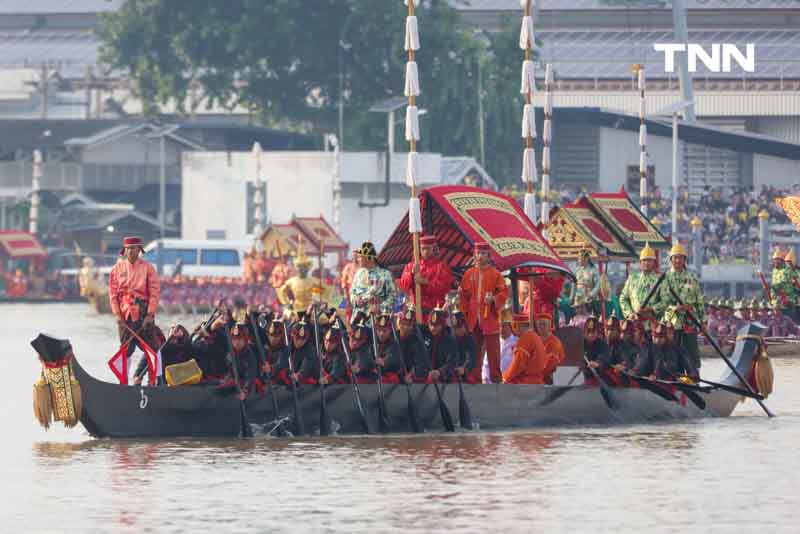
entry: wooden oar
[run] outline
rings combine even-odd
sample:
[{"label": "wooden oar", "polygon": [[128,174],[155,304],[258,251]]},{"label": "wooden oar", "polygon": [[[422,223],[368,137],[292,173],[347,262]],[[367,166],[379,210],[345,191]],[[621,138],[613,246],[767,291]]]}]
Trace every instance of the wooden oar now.
[{"label": "wooden oar", "polygon": [[[726,355],[725,355],[716,342],[708,333],[704,326],[700,323],[691,311],[687,309],[684,311],[686,315],[699,331],[701,332],[738,379],[753,396],[752,396],[770,418],[775,416],[767,407],[761,399],[755,397],[756,393]],[[672,296],[679,305],[684,306],[685,305],[672,287],[668,282],[667,286]]]},{"label": "wooden oar", "polygon": [[650,378],[633,374],[625,371],[621,373],[638,383],[641,388],[645,389],[666,400],[677,403],[679,400],[671,391],[659,385],[659,381],[650,379]]},{"label": "wooden oar", "polygon": [[[443,399],[438,383],[433,380],[433,384],[437,396],[438,404],[443,425],[446,431],[451,432],[455,432],[455,427],[449,410]],[[428,360],[431,364],[432,369],[432,361],[419,331],[419,326],[415,325],[415,334],[419,342],[425,351]]]},{"label": "wooden oar", "polygon": [[[257,323],[249,313],[248,315],[250,324],[253,331],[257,350],[258,374],[261,378],[263,365],[266,360],[266,355],[265,348],[260,337]],[[277,400],[272,385],[272,372],[264,377],[268,393],[270,397],[275,420],[279,422],[276,428],[278,436],[283,436],[283,426],[280,422],[280,418]]]},{"label": "wooden oar", "polygon": [[700,378],[698,381],[709,385],[715,388],[724,390],[733,393],[758,400],[764,400],[764,397],[758,393],[753,392],[736,387],[725,384],[714,382]]},{"label": "wooden oar", "polygon": [[[384,433],[390,431],[390,424],[388,418],[382,387],[382,368],[376,362],[376,366],[378,377],[377,383],[378,395],[378,410],[379,430]],[[373,350],[374,358],[377,359],[378,355],[377,337],[376,333],[375,324],[376,319],[374,314],[370,314],[371,327]]]},{"label": "wooden oar", "polygon": [[352,371],[350,355],[344,333],[346,333],[346,329],[342,322],[341,318],[337,316],[336,320],[339,322],[340,328],[343,333],[341,340],[343,351],[344,351],[347,368],[354,390],[354,395],[360,418],[362,428],[365,434],[370,434],[371,432],[366,415],[356,377]]},{"label": "wooden oar", "polygon": [[[241,389],[237,363],[230,335],[230,328],[226,323],[225,328],[225,333],[233,376],[236,383],[236,390],[240,392],[244,391]],[[245,400],[239,396],[240,410],[240,432],[239,437],[248,438],[253,437],[253,434],[246,411]]]},{"label": "wooden oar", "polygon": [[329,435],[330,422],[328,418],[325,386],[322,381],[324,373],[324,366],[320,343],[318,321],[317,312],[318,312],[316,303],[312,307],[314,334],[317,354],[320,368],[319,371],[319,380],[318,380],[321,399],[320,404],[320,435],[325,436]]},{"label": "wooden oar", "polygon": [[[461,376],[456,373],[457,383],[458,381],[459,397],[459,416],[460,426],[465,429],[472,430],[473,426],[472,427],[471,411],[465,396],[463,388],[463,381]],[[459,362],[465,367],[466,365],[466,355],[463,355],[463,361]]]},{"label": "wooden oar", "polygon": [[283,322],[282,321],[286,346],[288,354],[288,360],[289,370],[291,377],[290,381],[293,400],[293,405],[294,415],[293,419],[295,427],[295,435],[301,435],[305,434],[305,428],[301,410],[300,410],[297,391],[297,383],[295,378],[295,374],[293,360],[293,352],[290,344],[288,332],[288,327],[285,320]]},{"label": "wooden oar", "polygon": [[[405,360],[402,354],[402,348],[400,348],[401,352],[401,361],[403,365],[403,377],[402,379],[405,384],[407,393],[407,408],[410,424],[414,433],[421,433],[421,428],[419,424],[416,412],[416,408],[413,399],[411,389],[411,385],[405,381],[405,376],[409,371],[405,365]],[[394,341],[400,344],[396,330],[394,320],[391,324]],[[413,366],[411,371],[413,374]]]},{"label": "wooden oar", "polygon": [[609,408],[613,410],[618,410],[620,407],[615,395],[611,391],[605,381],[600,375],[597,370],[590,366],[588,358],[584,354],[584,361],[586,362],[586,366],[594,376],[598,383],[602,397]]}]

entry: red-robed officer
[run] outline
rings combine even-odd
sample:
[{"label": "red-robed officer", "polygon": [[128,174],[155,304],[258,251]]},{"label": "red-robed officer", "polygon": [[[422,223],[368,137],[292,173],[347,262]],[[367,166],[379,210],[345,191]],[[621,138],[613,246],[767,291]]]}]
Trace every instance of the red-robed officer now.
[{"label": "red-robed officer", "polygon": [[[547,269],[538,267],[533,270],[536,275],[533,280],[533,292],[534,314],[537,315],[541,313],[550,314],[554,320],[553,326],[557,326],[557,301],[561,293],[564,283],[563,275],[554,271]],[[530,292],[525,300],[523,312],[529,313],[530,297]]]},{"label": "red-robed officer", "polygon": [[419,280],[421,287],[423,321],[427,323],[427,316],[440,302],[444,302],[447,294],[451,288],[453,276],[449,266],[443,261],[436,257],[434,252],[437,244],[435,236],[430,235],[420,237],[421,256],[419,266],[415,266],[413,261],[408,263],[404,269],[399,282],[399,286],[409,297],[411,302],[415,302],[415,282]]},{"label": "red-robed officer", "polygon": [[490,249],[488,243],[479,242],[475,244],[474,265],[464,274],[459,289],[461,308],[466,314],[468,328],[475,338],[476,348],[477,364],[473,371],[477,384],[482,380],[480,375],[483,365],[484,352],[488,355],[490,375],[493,384],[502,382],[502,373],[500,367],[500,313],[508,297],[508,291],[502,274],[490,264]]},{"label": "red-robed officer", "polygon": [[[159,348],[155,334],[155,315],[158,308],[160,293],[160,282],[154,267],[139,256],[144,251],[140,237],[125,237],[119,254],[124,257],[112,268],[109,278],[109,295],[111,311],[117,317],[120,340],[124,344],[132,335],[130,331],[134,332],[155,350]],[[139,342],[135,341],[128,344],[127,355],[129,358]]]}]

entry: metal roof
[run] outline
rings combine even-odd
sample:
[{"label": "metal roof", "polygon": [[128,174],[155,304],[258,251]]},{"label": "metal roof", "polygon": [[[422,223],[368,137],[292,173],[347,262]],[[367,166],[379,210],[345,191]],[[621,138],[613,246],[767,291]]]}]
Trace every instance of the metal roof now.
[{"label": "metal roof", "polygon": [[[540,9],[547,11],[554,10],[612,10],[641,9],[648,10],[671,9],[672,2],[668,0],[553,0],[540,3]],[[696,10],[763,9],[800,9],[800,0],[686,0],[687,9]],[[457,9],[463,11],[508,11],[521,12],[520,0],[450,0],[450,4]]]},{"label": "metal roof", "polygon": [[86,74],[87,65],[95,66],[98,60],[99,42],[96,36],[90,31],[61,31],[55,32],[22,30],[24,31],[0,31],[0,67],[37,67],[46,62],[51,64],[63,78],[83,78]]},{"label": "metal roof", "polygon": [[[756,153],[800,161],[800,144],[752,132],[732,131],[700,123],[690,123],[679,119],[678,138],[685,142],[749,153]],[[575,120],[610,128],[622,129],[634,132],[639,130],[640,121],[638,116],[600,108],[555,108],[554,113],[554,122]],[[648,134],[666,137],[672,137],[671,121],[646,119]]]},{"label": "metal roof", "polygon": [[87,14],[116,11],[120,9],[125,0],[7,0],[0,0],[0,15],[53,14]]},{"label": "metal roof", "polygon": [[[655,51],[652,44],[677,42],[670,31],[565,31],[551,32],[544,30],[537,33],[543,42],[539,52],[541,59],[554,65],[556,77],[564,79],[624,79],[633,77],[630,68],[633,63],[645,64],[648,78],[659,78],[676,77],[677,73],[666,73],[664,67],[664,53]],[[731,73],[712,73],[700,62],[695,77],[722,78],[800,78],[800,30],[758,30],[746,31],[737,30],[733,31],[689,31],[689,42],[701,44],[709,51],[712,43],[734,43],[743,51],[747,43],[755,44],[755,73],[745,73],[734,63]]]}]

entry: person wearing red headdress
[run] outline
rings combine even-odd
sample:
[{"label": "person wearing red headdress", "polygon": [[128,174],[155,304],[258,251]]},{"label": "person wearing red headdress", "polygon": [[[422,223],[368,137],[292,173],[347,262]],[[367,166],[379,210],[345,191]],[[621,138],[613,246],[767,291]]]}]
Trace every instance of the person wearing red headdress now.
[{"label": "person wearing red headdress", "polygon": [[420,238],[421,255],[419,266],[416,266],[413,260],[406,265],[399,281],[399,286],[408,296],[411,302],[415,302],[415,283],[419,280],[421,287],[421,304],[423,316],[423,322],[427,322],[427,316],[436,305],[442,303],[450,290],[453,282],[453,276],[449,264],[436,257],[434,252],[437,244],[435,236],[427,235]]},{"label": "person wearing red headdress", "polygon": [[468,328],[475,338],[477,350],[477,360],[474,372],[476,381],[480,382],[480,376],[485,352],[488,356],[491,381],[499,384],[503,377],[500,367],[500,313],[508,297],[508,290],[503,276],[490,262],[490,248],[487,242],[477,242],[474,251],[474,266],[467,270],[462,279],[459,288],[460,305],[466,316]]},{"label": "person wearing red headdress", "polygon": [[545,384],[545,371],[549,359],[544,345],[540,336],[531,329],[528,314],[515,314],[513,318],[513,326],[519,338],[514,350],[514,354],[512,362],[508,369],[503,373],[503,382],[514,384]]},{"label": "person wearing red headdress", "polygon": [[[111,310],[117,319],[120,340],[123,344],[132,337],[131,331],[135,333],[156,351],[160,346],[156,337],[155,316],[159,304],[160,294],[160,281],[155,269],[152,265],[139,256],[144,251],[141,238],[137,237],[125,237],[119,255],[123,256],[112,269],[109,278],[109,297]],[[139,342],[135,339],[127,345],[127,358],[131,356]]]}]

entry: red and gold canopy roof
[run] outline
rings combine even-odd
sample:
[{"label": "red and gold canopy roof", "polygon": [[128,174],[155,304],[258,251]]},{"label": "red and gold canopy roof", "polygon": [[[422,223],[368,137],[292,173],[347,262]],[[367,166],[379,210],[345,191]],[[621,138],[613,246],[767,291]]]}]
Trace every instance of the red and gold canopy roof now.
[{"label": "red and gold canopy roof", "polygon": [[585,196],[572,204],[568,204],[560,208],[554,208],[551,212],[550,221],[547,227],[547,233],[550,243],[562,259],[577,259],[582,250],[589,250],[594,259],[604,259],[631,260],[636,258],[636,252],[631,243],[620,237]]},{"label": "red and gold canopy roof", "polygon": [[[483,241],[489,244],[494,265],[501,271],[509,271],[525,267],[542,267],[572,275],[571,271],[524,213],[518,203],[508,196],[479,188],[460,186],[438,186],[427,189],[420,194],[422,222],[425,233],[435,235],[441,251],[440,255],[457,273],[464,270],[471,264],[474,244]],[[406,213],[379,254],[379,262],[398,276],[406,264],[413,259],[412,238],[408,231],[408,216]]]},{"label": "red and gold canopy roof", "polygon": [[43,246],[39,243],[35,236],[27,232],[17,231],[0,231],[0,253],[3,253],[9,257],[18,259],[25,258],[46,257],[47,253]]},{"label": "red and gold canopy roof", "polygon": [[655,248],[668,248],[670,244],[666,237],[646,218],[632,201],[625,190],[622,187],[618,193],[592,193],[587,199],[595,206],[602,216],[615,231],[619,235],[632,242],[636,249],[643,247],[648,243]]}]

